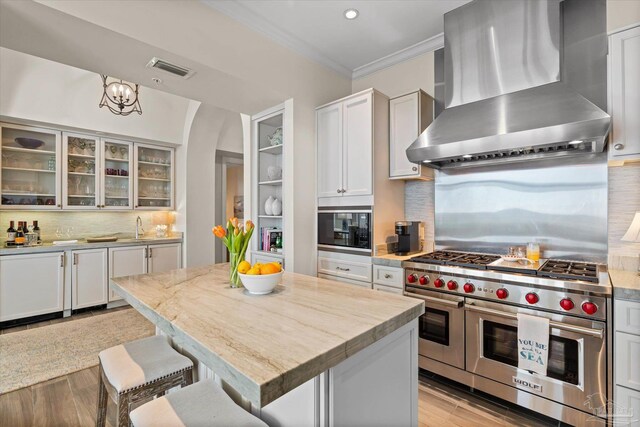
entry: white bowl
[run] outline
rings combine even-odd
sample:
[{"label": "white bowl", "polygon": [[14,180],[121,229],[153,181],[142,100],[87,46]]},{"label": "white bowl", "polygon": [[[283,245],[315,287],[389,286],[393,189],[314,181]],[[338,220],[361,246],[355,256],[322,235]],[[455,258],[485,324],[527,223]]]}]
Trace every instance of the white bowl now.
[{"label": "white bowl", "polygon": [[249,293],[256,295],[262,295],[271,293],[276,286],[280,283],[284,271],[277,273],[262,275],[250,275],[238,273],[243,285]]}]

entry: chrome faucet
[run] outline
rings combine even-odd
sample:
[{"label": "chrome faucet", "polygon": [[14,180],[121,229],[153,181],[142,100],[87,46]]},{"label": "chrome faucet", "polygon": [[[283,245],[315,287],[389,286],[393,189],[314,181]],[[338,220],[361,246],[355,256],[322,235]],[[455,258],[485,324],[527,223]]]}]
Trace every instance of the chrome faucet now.
[{"label": "chrome faucet", "polygon": [[142,220],[140,216],[139,215],[136,219],[136,226],[135,239],[139,239],[142,236],[144,236],[144,230],[142,226]]}]

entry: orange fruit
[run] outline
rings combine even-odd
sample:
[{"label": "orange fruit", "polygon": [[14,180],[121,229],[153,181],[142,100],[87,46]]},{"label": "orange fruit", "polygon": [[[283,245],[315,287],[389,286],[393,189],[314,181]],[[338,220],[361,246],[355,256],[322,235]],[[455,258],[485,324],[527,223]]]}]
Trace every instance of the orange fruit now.
[{"label": "orange fruit", "polygon": [[279,268],[274,265],[273,263],[268,263],[270,264],[265,264],[260,267],[261,274],[267,275],[270,274],[274,274],[279,272]]},{"label": "orange fruit", "polygon": [[252,267],[254,268],[249,269],[246,274],[249,275],[261,275],[261,271],[260,268]]},{"label": "orange fruit", "polygon": [[242,274],[247,274],[247,272],[251,269],[251,265],[248,261],[244,260],[240,262],[238,266],[238,272]]},{"label": "orange fruit", "polygon": [[269,264],[275,266],[277,270],[275,271],[278,272],[282,271],[282,264],[281,266],[280,262],[273,262]]}]

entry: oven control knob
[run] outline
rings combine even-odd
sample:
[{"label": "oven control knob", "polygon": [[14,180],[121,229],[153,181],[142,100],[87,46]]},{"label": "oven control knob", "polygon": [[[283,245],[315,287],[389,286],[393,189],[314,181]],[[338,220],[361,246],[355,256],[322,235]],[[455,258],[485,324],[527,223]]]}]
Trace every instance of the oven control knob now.
[{"label": "oven control knob", "polygon": [[475,286],[471,283],[468,282],[464,284],[463,288],[465,293],[471,293],[475,291]]},{"label": "oven control knob", "polygon": [[528,293],[525,296],[526,301],[530,304],[536,304],[539,300],[539,298],[537,294],[532,292]]},{"label": "oven control knob", "polygon": [[438,288],[439,288],[443,287],[445,283],[443,279],[439,278],[434,281],[434,286]]},{"label": "oven control knob", "polygon": [[418,279],[417,275],[415,274],[411,274],[407,277],[407,281],[410,283],[415,283]]},{"label": "oven control knob", "polygon": [[451,280],[447,282],[447,286],[449,290],[454,290],[458,288],[458,285],[456,281],[452,280]]},{"label": "oven control knob", "polygon": [[595,314],[598,310],[598,308],[595,303],[589,302],[584,302],[582,305],[582,309],[586,314],[591,315]]},{"label": "oven control knob", "polygon": [[503,288],[499,288],[501,289],[496,290],[496,296],[500,299],[505,299],[507,298],[509,294],[507,289]]},{"label": "oven control knob", "polygon": [[575,306],[575,305],[572,300],[568,298],[565,298],[560,301],[560,305],[563,310],[568,311],[572,310]]},{"label": "oven control knob", "polygon": [[427,285],[429,282],[429,277],[425,275],[424,275],[420,277],[419,280],[420,285]]}]

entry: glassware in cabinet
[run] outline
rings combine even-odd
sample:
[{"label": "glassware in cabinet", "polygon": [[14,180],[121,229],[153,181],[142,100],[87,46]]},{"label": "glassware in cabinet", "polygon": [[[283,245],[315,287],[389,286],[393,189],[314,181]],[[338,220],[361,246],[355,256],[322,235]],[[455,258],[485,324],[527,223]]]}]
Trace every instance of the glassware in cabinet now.
[{"label": "glassware in cabinet", "polygon": [[101,208],[106,209],[118,210],[131,209],[133,192],[132,181],[133,147],[133,143],[125,141],[107,139],[103,139],[103,154],[102,173],[103,179]]},{"label": "glassware in cabinet", "polygon": [[136,175],[135,198],[135,208],[140,209],[153,210],[170,209],[174,209],[174,150],[170,148],[163,148],[155,146],[140,144],[135,144],[135,167]]},{"label": "glassware in cabinet", "polygon": [[63,139],[63,208],[68,209],[95,209],[100,206],[99,193],[99,147],[100,143],[98,138],[88,135],[69,133],[63,132]]}]

